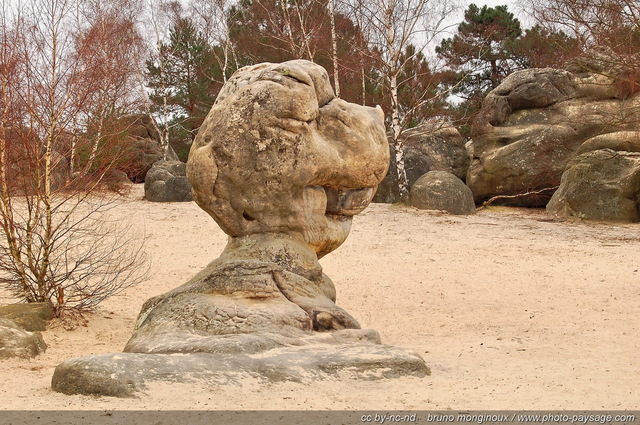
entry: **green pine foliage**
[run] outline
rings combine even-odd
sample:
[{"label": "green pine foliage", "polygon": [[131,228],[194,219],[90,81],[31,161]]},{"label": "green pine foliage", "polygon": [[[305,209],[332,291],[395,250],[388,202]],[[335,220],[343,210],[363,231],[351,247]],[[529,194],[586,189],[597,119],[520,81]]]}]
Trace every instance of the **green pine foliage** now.
[{"label": "green pine foliage", "polygon": [[156,112],[162,111],[166,97],[168,117],[164,118],[171,120],[172,139],[183,137],[194,138],[196,133],[214,102],[223,82],[222,72],[218,63],[215,59],[214,47],[208,43],[189,18],[179,17],[175,22],[170,32],[168,42],[160,44],[157,55],[147,62],[147,84],[151,92],[150,97],[155,107]]}]

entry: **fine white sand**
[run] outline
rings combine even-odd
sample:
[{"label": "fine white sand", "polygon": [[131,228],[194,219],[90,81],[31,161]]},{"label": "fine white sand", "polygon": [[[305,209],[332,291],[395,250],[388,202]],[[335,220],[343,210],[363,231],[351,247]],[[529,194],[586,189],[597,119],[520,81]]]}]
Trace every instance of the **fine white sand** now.
[{"label": "fine white sand", "polygon": [[[136,317],[144,300],[180,285],[220,254],[227,238],[211,218],[193,203],[152,203],[142,200],[143,189],[138,184],[110,215],[130,222],[131,230],[147,234],[147,250],[152,259],[152,274],[143,284],[103,303],[99,311],[87,316],[88,324],[71,331],[55,325],[43,334],[49,350],[33,360],[16,359],[0,360],[0,409],[523,409],[640,409],[640,371],[640,226],[554,220],[543,211],[492,208],[471,216],[451,216],[443,213],[375,203],[354,219],[351,235],[342,247],[320,261],[337,286],[338,304],[358,319],[363,327],[377,329],[386,343],[414,350],[423,356],[433,371],[430,377],[365,382],[332,380],[305,385],[293,383],[271,384],[252,381],[240,387],[185,388],[181,386],[157,386],[136,400],[62,395],[49,389],[53,369],[64,360],[89,354],[121,351],[130,335]],[[13,301],[0,297],[1,305]]]}]

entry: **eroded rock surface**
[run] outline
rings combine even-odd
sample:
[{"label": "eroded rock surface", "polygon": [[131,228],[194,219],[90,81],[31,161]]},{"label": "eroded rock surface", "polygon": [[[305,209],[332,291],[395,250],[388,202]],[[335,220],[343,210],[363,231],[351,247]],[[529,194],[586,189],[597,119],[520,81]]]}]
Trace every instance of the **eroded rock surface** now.
[{"label": "eroded rock surface", "polygon": [[[58,367],[53,379],[53,388],[64,393],[112,394],[113,376],[120,376],[139,390],[146,388],[145,382],[161,380],[189,382],[199,370],[204,378],[219,382],[218,376],[245,372],[269,380],[301,380],[300,367],[305,379],[334,376],[337,372],[360,378],[372,373],[382,376],[424,376],[430,372],[420,357],[380,343],[370,330],[361,330],[357,320],[336,304],[336,290],[330,278],[323,274],[318,259],[339,247],[348,236],[353,216],[366,209],[387,170],[389,155],[381,109],[354,105],[334,97],[325,69],[308,61],[293,61],[280,64],[261,64],[238,70],[223,88],[191,147],[187,169],[194,199],[230,237],[223,254],[184,285],[145,302],[131,338],[122,354],[69,360]],[[117,390],[115,395],[128,396],[130,392]]]},{"label": "eroded rock surface", "polygon": [[547,211],[558,216],[573,216],[586,219],[625,222],[640,222],[640,152],[616,151],[605,148],[581,154],[570,163],[562,177],[561,185],[555,193],[547,206]]},{"label": "eroded rock surface", "polygon": [[223,87],[211,111],[202,125],[191,149],[187,172],[194,189],[194,198],[198,205],[210,214],[227,234],[234,237],[263,233],[276,233],[300,236],[320,257],[338,247],[348,235],[352,217],[366,207],[387,170],[388,153],[381,109],[363,107],[335,98],[323,67],[302,61],[292,61],[281,64],[262,64],[242,69]]},{"label": "eroded rock surface", "polygon": [[579,59],[565,70],[549,69],[529,69],[513,73],[498,87],[488,95],[473,128],[470,146],[472,160],[466,182],[472,190],[477,204],[495,195],[522,195],[502,202],[512,205],[537,207],[545,206],[560,183],[560,179],[568,164],[577,156],[578,150],[586,140],[607,144],[608,134],[640,130],[640,93],[621,88],[621,77],[626,71],[612,66],[613,61],[602,52],[583,59]]}]

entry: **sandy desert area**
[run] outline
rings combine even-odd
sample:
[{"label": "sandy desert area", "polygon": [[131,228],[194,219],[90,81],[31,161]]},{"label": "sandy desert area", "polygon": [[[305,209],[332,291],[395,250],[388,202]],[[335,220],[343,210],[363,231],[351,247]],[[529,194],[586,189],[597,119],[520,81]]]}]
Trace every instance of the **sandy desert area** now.
[{"label": "sandy desert area", "polygon": [[[0,409],[381,409],[640,409],[640,225],[557,220],[543,211],[495,207],[485,209],[470,217],[376,203],[354,219],[352,233],[343,246],[320,261],[337,286],[338,304],[357,318],[363,327],[379,330],[384,342],[420,352],[432,370],[431,377],[373,381],[324,381],[311,384],[246,382],[243,386],[186,387],[158,386],[136,400],[62,395],[49,389],[54,368],[63,360],[90,354],[121,351],[130,336],[134,321],[144,300],[182,284],[221,253],[227,237],[195,203],[151,203],[143,200],[142,185],[135,185],[126,199],[110,212],[111,217],[130,222],[130,229],[145,234],[152,263],[150,277],[142,284],[104,302],[98,312],[88,315],[88,325],[69,331],[54,323],[42,334],[48,346],[46,353],[32,360],[12,359],[0,361]],[[13,302],[5,296],[0,304]]]}]

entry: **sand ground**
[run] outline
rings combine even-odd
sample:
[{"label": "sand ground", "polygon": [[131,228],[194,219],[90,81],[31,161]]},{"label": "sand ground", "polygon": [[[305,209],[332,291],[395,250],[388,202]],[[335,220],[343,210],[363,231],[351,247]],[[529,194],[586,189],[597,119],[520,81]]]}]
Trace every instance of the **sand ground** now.
[{"label": "sand ground", "polygon": [[375,203],[354,219],[351,235],[341,248],[321,260],[324,270],[336,283],[339,304],[357,318],[363,327],[379,330],[384,342],[420,352],[432,369],[431,377],[366,382],[324,381],[309,385],[248,382],[242,387],[183,388],[179,386],[156,388],[136,400],[62,395],[49,389],[54,367],[65,359],[91,354],[121,351],[128,338],[143,301],[183,283],[221,253],[227,238],[212,219],[193,203],[154,204],[142,200],[142,188],[138,185],[111,214],[130,223],[131,230],[145,233],[153,271],[142,285],[104,302],[99,311],[88,316],[88,325],[69,331],[57,325],[42,334],[49,347],[46,353],[32,360],[12,359],[0,361],[0,408],[9,409],[455,409],[640,409],[640,226],[555,220],[542,211],[499,208],[484,210],[473,216],[457,216]]}]

